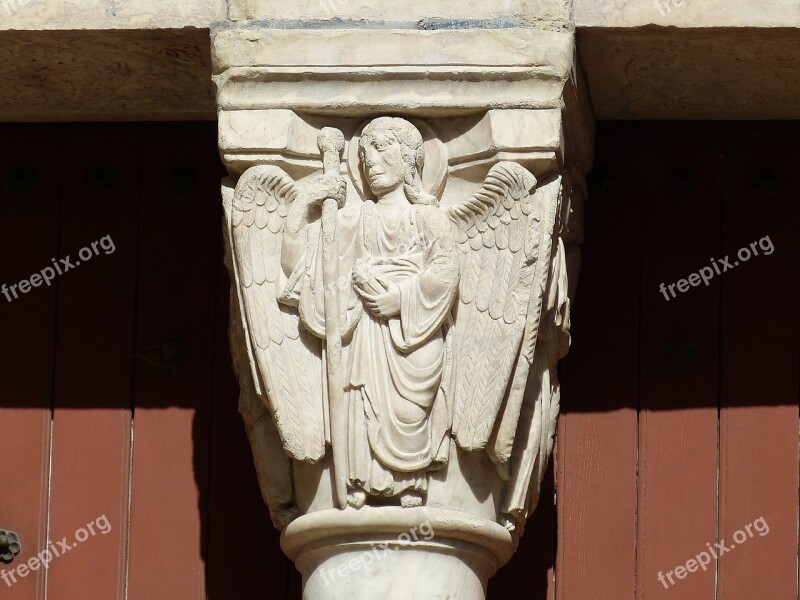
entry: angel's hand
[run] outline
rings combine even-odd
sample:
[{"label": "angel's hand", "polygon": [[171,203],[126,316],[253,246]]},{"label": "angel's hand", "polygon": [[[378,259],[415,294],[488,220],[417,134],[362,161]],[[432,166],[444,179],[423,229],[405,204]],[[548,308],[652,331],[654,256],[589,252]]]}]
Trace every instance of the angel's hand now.
[{"label": "angel's hand", "polygon": [[370,313],[377,317],[388,318],[399,314],[401,309],[401,296],[399,287],[395,284],[391,283],[386,283],[385,285],[387,292],[376,294],[365,291],[360,286],[356,286],[356,289]]},{"label": "angel's hand", "polygon": [[320,173],[303,186],[301,188],[302,199],[306,205],[311,206],[319,205],[327,199],[332,198],[336,200],[339,208],[343,207],[345,203],[347,186],[345,177],[341,175],[324,174]]}]

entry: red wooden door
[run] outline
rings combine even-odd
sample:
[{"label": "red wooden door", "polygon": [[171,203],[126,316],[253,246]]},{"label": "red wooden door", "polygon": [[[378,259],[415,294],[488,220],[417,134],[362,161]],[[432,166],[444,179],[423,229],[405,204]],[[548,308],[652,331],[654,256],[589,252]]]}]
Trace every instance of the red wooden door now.
[{"label": "red wooden door", "polygon": [[[260,494],[240,416],[227,343],[228,280],[221,259],[219,180],[222,176],[213,123],[80,125],[3,125],[0,161],[0,279],[11,299],[0,294],[0,423],[2,427],[0,526],[19,533],[24,550],[10,565],[0,565],[0,597],[13,599],[299,599],[299,576],[282,555]],[[601,123],[586,219],[583,270],[574,309],[574,347],[562,368],[563,394],[555,464],[517,555],[490,584],[490,598],[697,599],[797,598],[798,443],[798,212],[792,179],[797,124],[731,123]],[[730,255],[731,268],[666,300],[659,284],[673,284]],[[689,563],[719,542],[730,549],[703,568]],[[46,284],[42,275],[68,257],[76,265]],[[741,247],[759,252],[734,267]],[[748,536],[737,548],[733,535]]]},{"label": "red wooden door", "polygon": [[592,198],[587,205],[582,279],[574,306],[574,347],[564,366],[563,403],[557,454],[558,524],[555,598],[607,600],[675,598],[745,600],[798,598],[798,435],[800,259],[798,194],[791,180],[800,152],[793,142],[800,130],[797,123],[604,123],[599,124]]},{"label": "red wooden door", "polygon": [[[20,534],[23,552],[10,564],[0,566],[0,597],[9,599],[222,598],[262,597],[255,584],[267,582],[275,598],[287,596],[289,571],[263,505],[237,409],[237,396],[227,348],[227,281],[221,260],[219,180],[225,174],[218,160],[214,123],[194,124],[2,125],[4,143],[0,152],[1,283],[18,286],[0,298],[0,422],[4,429],[0,526]],[[46,285],[40,281],[43,270],[65,260],[71,265]],[[22,293],[19,284],[23,279],[40,283]]]}]

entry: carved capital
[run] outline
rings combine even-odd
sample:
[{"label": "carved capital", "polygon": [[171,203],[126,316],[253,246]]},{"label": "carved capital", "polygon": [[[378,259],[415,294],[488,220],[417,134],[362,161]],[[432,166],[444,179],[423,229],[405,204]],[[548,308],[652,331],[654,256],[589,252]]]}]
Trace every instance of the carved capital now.
[{"label": "carved capital", "polygon": [[[495,29],[268,29],[256,22],[226,26],[213,33],[221,155],[231,174],[223,183],[228,264],[232,281],[231,345],[242,391],[240,403],[265,498],[286,550],[304,575],[306,600],[447,597],[483,600],[487,579],[509,559],[534,507],[552,449],[560,397],[556,366],[569,348],[569,300],[579,264],[584,177],[591,164],[592,123],[574,60],[574,36],[570,28],[518,27]],[[432,573],[419,590],[409,583],[422,568]],[[330,142],[332,131],[345,140],[344,151]]]}]

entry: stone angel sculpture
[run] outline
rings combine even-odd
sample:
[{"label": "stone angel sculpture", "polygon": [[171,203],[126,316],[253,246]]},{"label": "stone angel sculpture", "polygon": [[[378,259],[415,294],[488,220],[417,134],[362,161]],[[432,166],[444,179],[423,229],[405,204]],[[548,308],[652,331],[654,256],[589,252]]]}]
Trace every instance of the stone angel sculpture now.
[{"label": "stone angel sculpture", "polygon": [[331,473],[327,496],[332,507],[390,504],[413,507],[425,504],[431,472],[451,468],[456,453],[484,452],[503,488],[496,518],[510,529],[521,526],[535,502],[551,449],[559,402],[555,364],[569,346],[569,318],[563,247],[557,235],[561,182],[558,176],[542,186],[528,170],[512,161],[495,163],[477,194],[445,206],[422,186],[425,158],[422,134],[409,120],[393,117],[379,117],[366,124],[358,142],[359,169],[373,197],[358,198],[339,171],[341,141],[324,143],[326,170],[297,182],[278,166],[255,166],[241,175],[227,210],[227,233],[236,312],[232,334],[247,353],[235,358],[248,410],[254,453],[271,452],[271,467],[260,470],[264,492],[279,526],[285,525],[300,503],[293,471],[315,464]]}]

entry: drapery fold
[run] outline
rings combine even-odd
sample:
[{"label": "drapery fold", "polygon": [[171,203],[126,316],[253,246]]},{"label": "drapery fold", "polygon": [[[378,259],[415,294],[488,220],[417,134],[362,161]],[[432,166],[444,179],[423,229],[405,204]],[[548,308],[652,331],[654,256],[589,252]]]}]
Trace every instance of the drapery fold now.
[{"label": "drapery fold", "polygon": [[[349,481],[352,487],[360,487],[375,495],[395,496],[408,489],[427,491],[427,471],[442,466],[447,460],[450,418],[446,399],[450,377],[448,325],[458,287],[459,263],[456,248],[452,245],[446,216],[436,208],[410,205],[402,211],[386,215],[370,201],[353,210],[341,210],[337,222],[337,240],[339,252],[339,280],[335,289],[341,310],[344,380],[348,406]],[[325,321],[320,239],[317,230],[309,233],[306,251],[288,279],[290,288],[283,295],[297,298],[303,325],[317,336],[324,337]],[[383,283],[396,285],[400,293],[400,314],[389,318],[374,317],[364,307],[352,284],[354,267]]]}]

